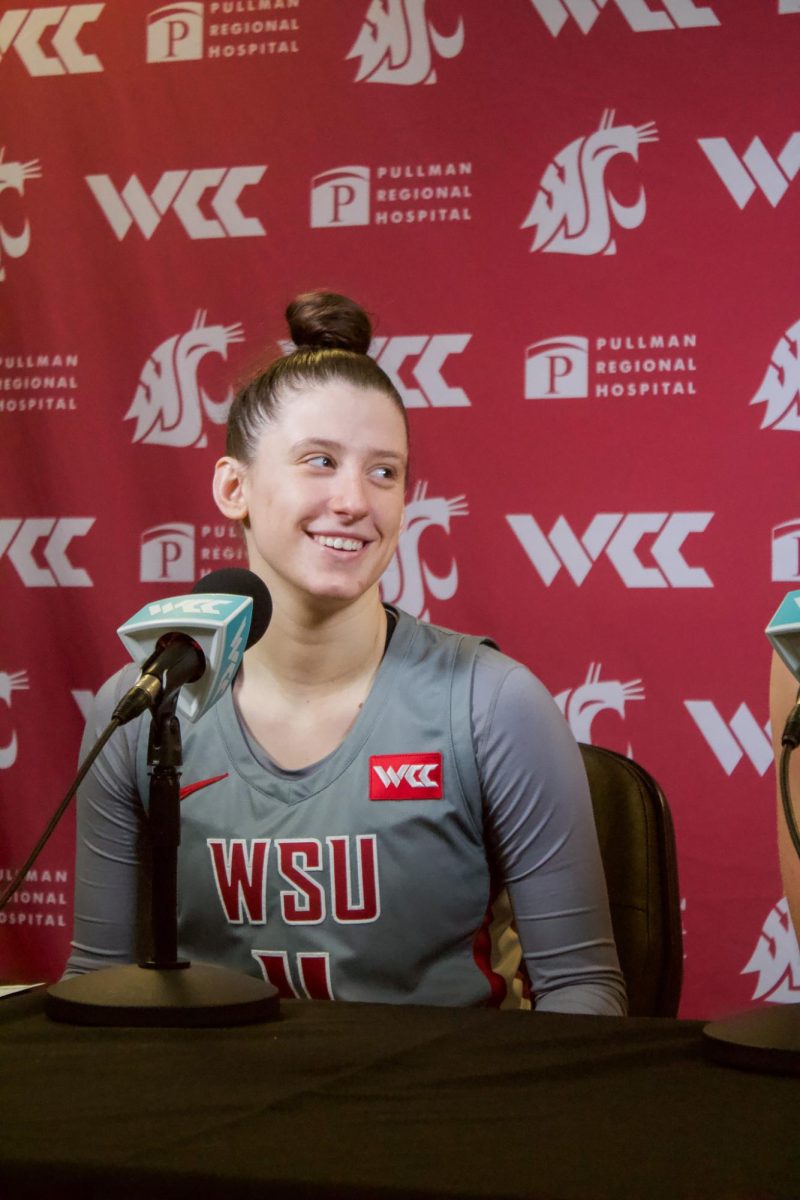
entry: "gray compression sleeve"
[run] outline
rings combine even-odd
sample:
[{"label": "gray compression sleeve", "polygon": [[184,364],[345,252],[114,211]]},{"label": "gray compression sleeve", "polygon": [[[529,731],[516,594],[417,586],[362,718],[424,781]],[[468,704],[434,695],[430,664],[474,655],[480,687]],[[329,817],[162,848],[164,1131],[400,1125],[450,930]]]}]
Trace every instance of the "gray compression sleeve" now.
[{"label": "gray compression sleeve", "polygon": [[[116,731],[92,767],[78,793],[75,880],[75,909],[73,943],[65,972],[67,976],[135,960],[144,947],[142,940],[148,917],[138,900],[149,898],[149,890],[142,882],[143,864],[147,858],[142,852],[145,818],[135,786],[135,744],[140,722],[136,721]],[[84,733],[80,754],[81,762],[107,724],[117,701],[139,675],[133,664],[109,679],[98,693]]]},{"label": "gray compression sleeve", "polygon": [[605,884],[587,782],[580,752],[565,720],[543,685],[524,667],[487,646],[482,648],[477,659],[473,684],[472,725],[487,820],[488,850],[497,870],[507,886],[538,1011],[620,1015],[626,1012],[625,989],[613,938]]}]

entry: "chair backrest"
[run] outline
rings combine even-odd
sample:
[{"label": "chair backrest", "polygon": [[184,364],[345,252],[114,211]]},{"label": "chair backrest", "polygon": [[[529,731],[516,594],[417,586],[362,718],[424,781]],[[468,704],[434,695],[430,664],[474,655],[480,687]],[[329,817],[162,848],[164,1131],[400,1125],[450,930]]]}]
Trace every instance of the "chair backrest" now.
[{"label": "chair backrest", "polygon": [[628,990],[629,1012],[632,1016],[676,1016],[679,1003],[683,968],[682,929],[674,831],[668,803],[658,784],[646,770],[629,758],[604,748],[580,744],[587,774],[608,890],[612,922],[622,970]]}]

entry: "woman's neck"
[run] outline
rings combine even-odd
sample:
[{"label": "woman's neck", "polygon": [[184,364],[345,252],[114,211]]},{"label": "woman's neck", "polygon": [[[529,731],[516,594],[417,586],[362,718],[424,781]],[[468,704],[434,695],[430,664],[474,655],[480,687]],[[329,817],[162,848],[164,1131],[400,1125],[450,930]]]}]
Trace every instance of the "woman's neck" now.
[{"label": "woman's neck", "polygon": [[386,640],[387,618],[376,587],[354,603],[320,612],[306,607],[277,604],[267,634],[245,655],[243,675],[245,687],[250,676],[255,686],[263,686],[268,680],[286,695],[324,694],[372,679],[382,657]]},{"label": "woman's neck", "polygon": [[287,769],[298,769],[319,761],[342,744],[367,699],[384,652],[388,620],[375,587],[372,599],[368,596],[336,612],[307,621],[280,604],[264,638],[247,653],[235,689],[238,709],[252,736],[265,748],[277,764]]}]

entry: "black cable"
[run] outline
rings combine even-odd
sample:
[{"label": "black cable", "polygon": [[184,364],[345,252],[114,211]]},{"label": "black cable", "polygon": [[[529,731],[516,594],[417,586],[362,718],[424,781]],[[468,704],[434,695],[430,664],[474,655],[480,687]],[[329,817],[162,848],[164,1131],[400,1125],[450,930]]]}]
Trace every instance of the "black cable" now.
[{"label": "black cable", "polygon": [[39,840],[25,862],[0,897],[0,912],[4,909],[8,902],[24,881],[26,875],[56,827],[73,796],[106,743],[119,725],[119,721],[113,718],[80,767],[77,775],[64,798],[58,806]]},{"label": "black cable", "polygon": [[780,781],[780,788],[783,810],[790,836],[796,852],[800,857],[800,835],[794,815],[790,792],[789,777],[789,762],[792,751],[795,747],[789,742],[785,742],[782,750],[779,773]]}]

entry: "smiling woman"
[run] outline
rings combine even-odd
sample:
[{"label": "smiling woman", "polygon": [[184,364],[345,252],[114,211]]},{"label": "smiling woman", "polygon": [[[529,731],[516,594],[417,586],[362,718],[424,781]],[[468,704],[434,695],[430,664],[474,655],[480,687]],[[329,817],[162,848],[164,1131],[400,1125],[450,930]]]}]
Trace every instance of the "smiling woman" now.
[{"label": "smiling woman", "polygon": [[[223,515],[243,527],[250,565],[272,592],[274,616],[265,634],[247,653],[234,686],[184,737],[179,940],[182,955],[266,976],[286,996],[396,1003],[474,1005],[617,1014],[626,1007],[585,775],[578,747],[554,702],[533,674],[486,642],[423,623],[380,601],[379,580],[391,561],[401,529],[408,458],[408,429],[404,407],[391,381],[368,355],[372,328],[362,308],[333,292],[301,296],[286,311],[296,348],[243,389],[231,408],[226,454],[216,463],[213,494]],[[68,974],[137,958],[140,869],[147,856],[147,731],[130,724],[98,760],[79,797],[76,927]],[[87,746],[130,681],[130,667],[104,685],[87,726]]]}]

